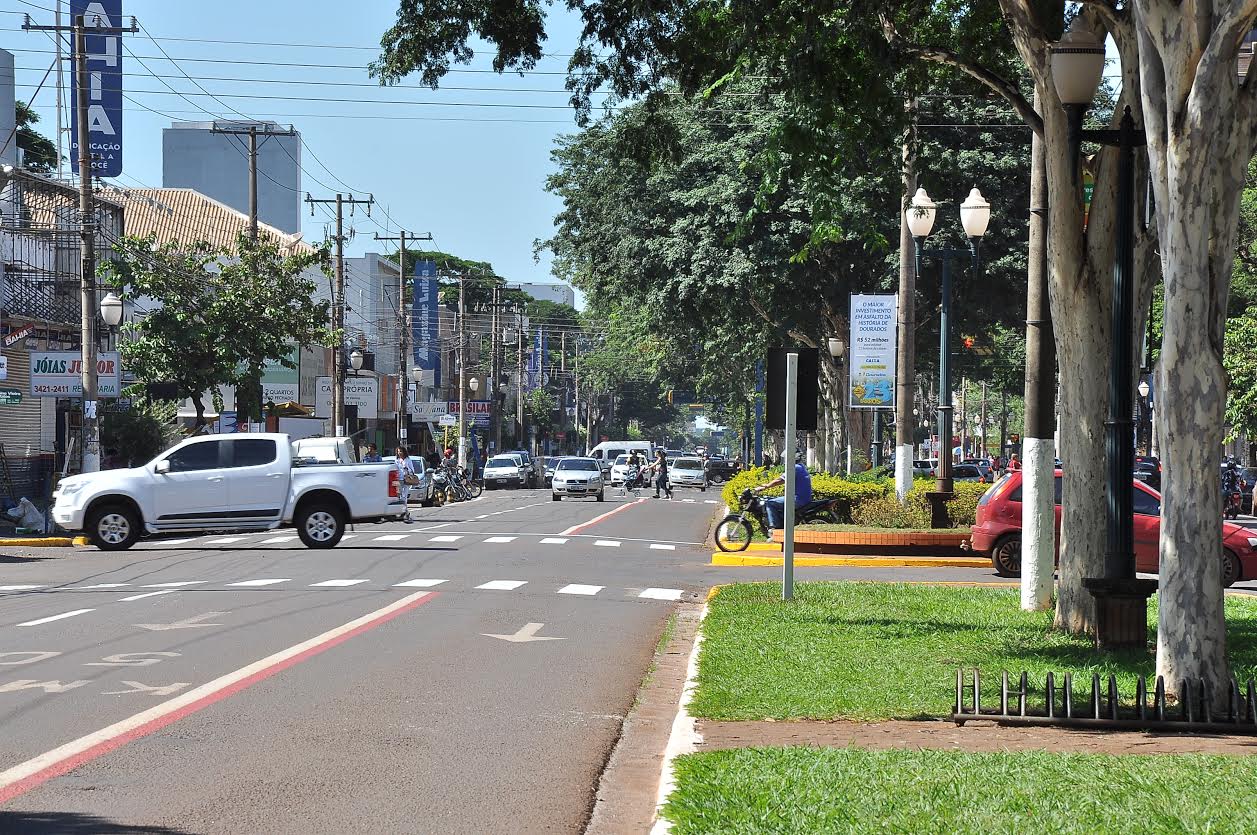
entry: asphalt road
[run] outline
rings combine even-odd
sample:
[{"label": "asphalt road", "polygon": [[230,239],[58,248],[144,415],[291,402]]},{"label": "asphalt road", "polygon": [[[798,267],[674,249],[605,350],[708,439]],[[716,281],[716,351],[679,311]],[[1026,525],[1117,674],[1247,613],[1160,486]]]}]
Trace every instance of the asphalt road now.
[{"label": "asphalt road", "polygon": [[[305,550],[291,531],[148,541],[125,553],[49,548],[36,560],[0,560],[0,832],[577,832],[587,819],[597,780],[671,611],[701,600],[716,582],[779,577],[779,569],[717,569],[708,565],[711,547],[703,544],[718,506],[713,494],[679,490],[674,500],[550,501],[548,491],[493,491],[474,502],[417,511],[416,523],[361,526],[332,551]],[[798,578],[844,577],[997,581],[987,570],[800,570]]]}]

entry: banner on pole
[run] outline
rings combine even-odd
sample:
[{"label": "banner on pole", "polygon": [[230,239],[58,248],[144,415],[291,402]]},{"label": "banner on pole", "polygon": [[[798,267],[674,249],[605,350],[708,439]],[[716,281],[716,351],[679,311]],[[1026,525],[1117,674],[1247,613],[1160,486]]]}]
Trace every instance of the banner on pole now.
[{"label": "banner on pole", "polygon": [[[92,34],[93,28],[122,27],[122,0],[71,0],[70,9],[72,21],[80,15],[84,17],[86,29],[85,35],[88,96],[88,138],[92,175],[99,177],[116,177],[122,173],[122,139],[123,95],[122,89],[121,38],[119,34]],[[78,119],[72,119],[70,154],[73,172],[78,173],[79,153]],[[76,112],[78,91],[77,65],[72,63],[71,86],[71,113]]]},{"label": "banner on pole", "polygon": [[435,261],[417,261],[414,266],[412,321],[413,360],[422,373],[419,383],[424,386],[439,387],[441,382],[439,345],[438,304],[438,285],[436,265]]},{"label": "banner on pole", "polygon": [[897,297],[893,294],[852,294],[850,298],[850,336],[848,352],[848,368],[849,404],[852,408],[893,409],[895,405],[897,338]]}]

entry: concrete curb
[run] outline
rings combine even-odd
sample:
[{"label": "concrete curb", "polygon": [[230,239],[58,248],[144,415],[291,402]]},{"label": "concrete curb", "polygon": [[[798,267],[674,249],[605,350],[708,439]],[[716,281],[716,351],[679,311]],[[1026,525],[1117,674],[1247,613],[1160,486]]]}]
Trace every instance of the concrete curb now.
[{"label": "concrete curb", "polygon": [[18,538],[0,538],[0,547],[8,546],[13,547],[85,547],[90,544],[88,538],[81,536],[74,537],[40,537]]},{"label": "concrete curb", "polygon": [[[656,804],[655,821],[650,831],[651,835],[665,835],[671,832],[671,822],[658,814],[675,786],[674,760],[681,755],[694,752],[702,739],[697,732],[697,720],[688,713],[688,706],[697,686],[697,664],[703,638],[702,628],[709,606],[705,602],[699,615],[693,644],[687,665],[686,678],[681,691],[677,710],[663,757]],[[709,592],[709,598],[715,596],[714,589]]]},{"label": "concrete curb", "polygon": [[[855,557],[803,556],[795,555],[794,565],[809,567],[852,567],[903,568],[990,568],[990,559],[976,558],[888,557]],[[768,556],[748,555],[744,552],[713,552],[710,564],[714,566],[731,567],[781,567],[784,562],[784,556]]]}]

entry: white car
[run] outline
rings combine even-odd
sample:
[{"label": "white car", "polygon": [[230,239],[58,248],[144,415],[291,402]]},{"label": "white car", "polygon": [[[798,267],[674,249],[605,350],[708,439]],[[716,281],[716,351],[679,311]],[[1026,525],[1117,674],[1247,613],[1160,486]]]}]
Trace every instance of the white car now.
[{"label": "white car", "polygon": [[483,481],[486,488],[493,487],[525,487],[529,479],[530,469],[520,455],[505,454],[492,457],[486,463],[483,473]]},{"label": "white car", "polygon": [[593,496],[600,502],[604,500],[604,482],[599,462],[595,458],[585,457],[568,457],[559,461],[554,472],[552,487],[552,501],[561,501],[563,496]]},{"label": "white car", "polygon": [[626,474],[629,468],[628,463],[629,457],[626,455],[620,455],[615,460],[610,471],[610,484],[614,487],[618,487],[624,484],[626,478]]},{"label": "white car", "polygon": [[696,487],[703,491],[707,489],[707,478],[701,459],[693,457],[679,457],[669,466],[668,479],[673,486]]}]

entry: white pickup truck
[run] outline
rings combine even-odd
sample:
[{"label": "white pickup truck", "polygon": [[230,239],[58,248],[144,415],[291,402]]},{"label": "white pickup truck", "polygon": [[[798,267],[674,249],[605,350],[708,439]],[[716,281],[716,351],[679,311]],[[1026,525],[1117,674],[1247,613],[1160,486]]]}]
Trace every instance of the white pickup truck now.
[{"label": "white pickup truck", "polygon": [[66,477],[56,488],[52,513],[55,522],[68,531],[82,531],[102,551],[131,548],[145,533],[239,530],[267,530],[294,525],[303,543],[310,548],[334,548],[350,523],[400,517],[406,509],[400,500],[395,469],[385,464],[321,464],[307,467],[294,462],[293,443],[286,434],[205,435],[184,441],[143,466]]}]

